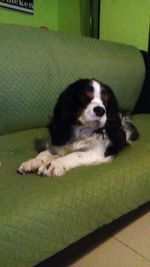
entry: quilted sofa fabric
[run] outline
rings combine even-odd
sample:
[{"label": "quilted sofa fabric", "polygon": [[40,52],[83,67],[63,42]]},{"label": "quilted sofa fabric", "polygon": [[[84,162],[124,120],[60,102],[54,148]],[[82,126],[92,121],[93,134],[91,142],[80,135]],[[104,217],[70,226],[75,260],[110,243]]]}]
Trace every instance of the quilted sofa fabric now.
[{"label": "quilted sofa fabric", "polygon": [[29,27],[0,24],[0,150],[0,160],[2,164],[0,168],[0,267],[31,267],[83,237],[103,225],[108,223],[149,200],[150,190],[150,182],[149,177],[150,169],[149,165],[150,159],[150,116],[139,115],[134,118],[136,124],[139,129],[141,137],[132,147],[125,150],[110,164],[98,166],[92,166],[74,169],[60,178],[40,177],[33,174],[22,176],[16,173],[17,168],[22,162],[35,155],[34,146],[34,139],[47,134],[45,127],[49,120],[57,97],[68,84],[79,78],[95,78],[111,86],[115,93],[122,108],[133,108],[140,92],[144,78],[145,72],[144,62],[140,53],[136,48],[129,46],[90,39],[71,36],[65,34]]},{"label": "quilted sofa fabric", "polygon": [[4,267],[32,267],[36,264],[59,251],[89,233],[103,225],[108,223],[149,200],[150,190],[150,115],[135,115],[134,121],[140,132],[140,139],[134,143],[132,147],[126,149],[111,163],[106,165],[83,167],[77,168],[69,172],[64,176],[57,178],[40,177],[35,175],[17,175],[16,170],[21,162],[34,155],[33,142],[34,138],[40,137],[46,134],[46,130],[43,128],[23,131],[6,135],[0,137],[0,157],[2,164],[0,171],[0,258],[0,265]]},{"label": "quilted sofa fabric", "polygon": [[51,116],[55,101],[62,90],[70,83],[80,78],[95,78],[109,85],[114,90],[122,108],[132,109],[140,92],[144,77],[145,72],[144,63],[141,54],[135,47],[101,41],[91,38],[77,37],[71,36],[67,34],[29,27],[0,24],[0,110],[0,134],[8,133],[36,127],[43,127],[48,124],[49,118]]}]

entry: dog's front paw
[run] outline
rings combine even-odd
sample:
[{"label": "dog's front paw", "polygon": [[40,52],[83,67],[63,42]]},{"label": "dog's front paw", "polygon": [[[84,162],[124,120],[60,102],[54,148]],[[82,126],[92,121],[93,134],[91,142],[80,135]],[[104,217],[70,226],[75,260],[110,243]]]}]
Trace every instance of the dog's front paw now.
[{"label": "dog's front paw", "polygon": [[31,159],[21,164],[21,165],[18,169],[18,173],[23,174],[31,173],[37,170],[41,165],[41,160],[40,160],[36,158],[35,159]]},{"label": "dog's front paw", "polygon": [[67,169],[62,160],[60,159],[56,159],[58,160],[55,160],[50,163],[43,168],[43,167],[42,165],[40,169],[39,167],[38,173],[39,175],[48,176],[54,177],[57,176],[62,176],[67,170]]}]

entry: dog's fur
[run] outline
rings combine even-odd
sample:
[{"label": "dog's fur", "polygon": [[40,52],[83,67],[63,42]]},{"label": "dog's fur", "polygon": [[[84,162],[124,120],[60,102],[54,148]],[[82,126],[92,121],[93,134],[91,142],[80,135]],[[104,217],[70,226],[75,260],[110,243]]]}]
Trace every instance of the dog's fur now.
[{"label": "dog's fur", "polygon": [[60,94],[55,107],[53,117],[48,127],[51,138],[51,143],[47,142],[47,146],[46,150],[40,153],[37,157],[22,164],[18,170],[22,174],[36,171],[39,175],[50,176],[58,176],[62,175],[67,171],[78,166],[99,164],[109,162],[112,160],[113,156],[117,154],[128,144],[139,137],[138,131],[130,120],[119,111],[118,103],[114,94],[110,87],[94,79],[80,79],[70,85]]}]

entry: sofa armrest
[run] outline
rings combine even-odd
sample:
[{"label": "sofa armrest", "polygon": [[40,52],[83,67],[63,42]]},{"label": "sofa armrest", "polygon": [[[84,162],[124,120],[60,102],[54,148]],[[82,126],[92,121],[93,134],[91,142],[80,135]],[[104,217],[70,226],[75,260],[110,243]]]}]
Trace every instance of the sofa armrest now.
[{"label": "sofa armrest", "polygon": [[150,87],[149,89],[150,83],[150,53],[144,52],[146,51],[141,51],[141,52],[143,56],[144,61],[146,70],[145,79],[143,85],[142,90],[136,104],[135,108],[133,112],[134,114],[145,113],[150,113]]}]

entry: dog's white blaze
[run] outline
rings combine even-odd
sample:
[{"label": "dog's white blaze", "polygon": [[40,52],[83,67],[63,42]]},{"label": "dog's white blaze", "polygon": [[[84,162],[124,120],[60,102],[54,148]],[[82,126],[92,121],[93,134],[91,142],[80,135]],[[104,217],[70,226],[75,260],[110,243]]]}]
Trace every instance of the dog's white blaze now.
[{"label": "dog's white blaze", "polygon": [[92,81],[92,85],[94,88],[94,98],[95,98],[99,99],[101,95],[101,87],[99,83],[97,81],[93,80]]},{"label": "dog's white blaze", "polygon": [[92,80],[92,85],[94,89],[94,97],[92,101],[92,103],[95,103],[95,105],[99,105],[105,109],[105,108],[101,99],[101,87],[100,83],[96,82],[98,81]]}]

